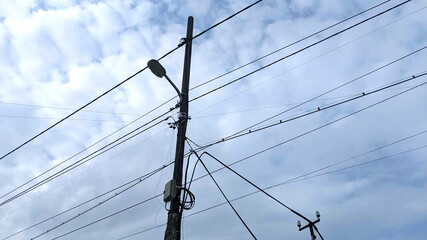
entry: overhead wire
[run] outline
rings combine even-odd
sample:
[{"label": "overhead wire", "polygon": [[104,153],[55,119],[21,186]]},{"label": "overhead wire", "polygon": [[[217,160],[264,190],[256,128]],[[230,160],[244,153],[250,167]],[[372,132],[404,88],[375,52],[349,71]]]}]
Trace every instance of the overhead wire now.
[{"label": "overhead wire", "polygon": [[[389,100],[407,92],[424,85],[426,82],[423,83],[409,89],[399,93],[375,103],[361,109],[355,112],[351,113],[333,121],[314,129],[307,132],[285,141],[263,150],[253,154],[240,160],[229,165],[229,166],[253,157],[267,151],[277,147],[284,144],[284,143],[288,142],[312,132],[342,120],[348,117],[356,114],[367,109],[372,107]],[[418,134],[399,140],[392,144],[403,141],[412,137],[419,135],[423,133],[418,133]],[[194,182],[195,181],[207,175],[203,176],[195,179]],[[221,170],[219,169],[212,172],[212,173]],[[386,145],[390,147],[391,144]],[[192,214],[188,215],[186,216],[191,216]],[[382,148],[377,149],[378,150]],[[371,152],[375,150],[370,151]]]},{"label": "overhead wire", "polygon": [[403,2],[374,15],[348,27],[333,34],[321,39],[302,48],[287,55],[265,65],[242,76],[228,82],[222,85],[197,96],[190,100],[189,102],[191,102],[206,96],[212,93],[232,84],[258,72],[276,64],[288,58],[304,51],[325,41],[343,33],[362,24],[382,15],[386,13],[404,5],[410,2],[412,0],[408,0]]},{"label": "overhead wire", "polygon": [[[68,121],[75,121],[90,122],[94,122],[113,123],[127,123],[132,121],[117,120],[111,119],[95,119],[77,118],[69,118]],[[49,120],[54,120],[59,119],[61,118],[51,117],[46,117],[32,116],[28,116],[8,115],[0,115],[0,118],[4,118],[23,119],[30,119]]]},{"label": "overhead wire", "polygon": [[[201,86],[218,79],[247,66],[256,62],[260,60],[283,50],[289,47],[305,40],[316,35],[336,26],[352,19],[374,9],[392,0],[387,0],[361,11],[353,15],[335,23],[327,27],[315,32],[310,34],[305,37],[264,55],[263,56],[252,61],[220,75],[212,79],[206,81],[198,85],[189,89],[191,90],[195,89]],[[20,103],[5,101],[0,101],[1,104],[5,104],[23,106],[41,108],[45,108],[63,110],[74,111],[77,109],[66,107],[59,107],[40,105],[32,104]],[[80,111],[82,112],[99,113],[103,114],[124,115],[140,116],[141,114],[134,113],[112,112],[96,110],[84,110],[84,109]],[[396,20],[391,23],[386,25],[387,26],[408,16],[408,15],[403,17]],[[177,97],[171,97],[165,104],[169,102]],[[409,15],[411,15],[423,9],[421,9],[413,12]]]},{"label": "overhead wire", "polygon": [[264,0],[259,0],[247,6],[235,13],[217,23],[203,31],[198,34],[197,34],[192,38],[193,40],[199,37],[209,31],[217,27],[223,23],[231,19],[241,13],[258,4]]},{"label": "overhead wire", "polygon": [[374,69],[362,75],[344,83],[337,86],[333,88],[315,96],[292,107],[273,115],[258,122],[252,125],[232,134],[228,136],[223,138],[223,139],[227,139],[246,131],[252,128],[279,116],[294,109],[314,100],[319,98],[325,95],[359,80],[376,72],[396,63],[404,59],[424,50],[427,48],[427,46],[418,49],[412,52],[381,66]]},{"label": "overhead wire", "polygon": [[[56,168],[75,157],[89,149],[98,144],[104,140],[118,132],[131,124],[143,117],[143,115],[130,123],[122,127],[92,144],[76,153],[64,160],[58,163],[46,170],[18,186],[4,194],[1,195],[0,198],[1,199],[24,186],[37,179]],[[126,134],[112,142],[106,145],[107,147],[112,144],[124,138],[137,131],[155,121],[163,117],[174,110],[171,109],[170,110],[164,113],[144,124],[138,127]],[[97,150],[89,155],[90,156],[95,154],[100,151],[100,150]],[[145,115],[148,114],[155,110],[156,108],[145,114]],[[104,146],[101,150],[107,148]]]},{"label": "overhead wire", "polygon": [[[103,93],[82,106],[52,125],[42,131],[19,145],[0,157],[0,161],[27,144],[45,133],[58,125],[69,118],[85,108],[106,95],[120,86],[126,82],[130,80],[144,71],[149,67],[146,66],[141,69]],[[215,24],[207,29],[192,37],[192,39],[179,45],[157,59],[159,61],[177,50],[186,44],[187,42],[199,37],[209,31],[213,29],[226,22],[237,15],[247,10],[251,7],[257,4],[263,0],[260,0],[252,4],[233,14],[220,22]],[[165,103],[160,105],[167,104]]]},{"label": "overhead wire", "polygon": [[279,77],[280,76],[291,71],[303,66],[311,62],[329,54],[338,50],[348,45],[369,35],[385,28],[389,26],[406,18],[424,10],[427,8],[427,6],[421,7],[423,8],[418,9],[390,22],[364,34],[356,38],[346,42],[317,56],[295,66],[274,76],[260,82],[244,90],[234,94],[233,95],[214,104],[204,108],[196,113],[192,114],[192,117],[198,118],[194,116],[199,114],[199,113],[207,110],[222,103],[240,95],[259,86]]},{"label": "overhead wire", "polygon": [[[387,101],[413,90],[419,87],[424,86],[427,82],[423,82],[423,83],[417,85],[411,88],[393,95],[384,99],[369,105],[351,113],[345,115],[327,123],[317,127],[284,141],[267,148],[248,157],[246,159],[260,154],[270,150],[287,143],[304,136],[321,129],[352,116],[357,114],[361,112],[376,106]],[[200,151],[212,146],[224,142],[222,141],[220,142],[216,142],[215,144],[211,144],[204,146],[199,147],[196,151]]]},{"label": "overhead wire", "polygon": [[[123,190],[121,190],[113,195],[111,196],[113,197],[117,196],[121,193],[128,190],[152,176],[156,173],[162,170],[171,165],[171,163],[170,163],[143,175],[137,178],[120,185],[114,188],[96,196],[89,199],[72,207],[69,208],[43,220],[22,229],[12,234],[5,237],[1,238],[1,240],[9,239],[9,238],[21,233],[55,218],[64,214],[80,207],[95,200],[111,193],[122,188],[126,187],[128,187]],[[103,203],[111,199],[112,198],[108,198],[108,199],[103,201]],[[82,216],[82,213],[79,213],[78,216]],[[54,229],[50,229],[46,233],[50,231]],[[102,203],[100,204],[94,206],[98,206],[102,204]]]},{"label": "overhead wire", "polygon": [[164,168],[160,168],[155,170],[148,174],[144,177],[139,179],[139,181],[135,182],[129,186],[109,197],[96,204],[91,207],[88,208],[74,216],[66,220],[59,224],[54,226],[43,232],[31,238],[31,240],[37,239],[38,238],[74,220],[78,218],[92,210],[113,199],[123,193],[129,190],[139,184],[143,181],[153,176],[157,173],[164,169],[165,167]]},{"label": "overhead wire", "polygon": [[[61,110],[69,111],[73,111],[77,110],[75,108],[63,107],[52,106],[40,105],[33,104],[21,103],[6,101],[0,101],[0,104],[4,104],[20,106],[38,108],[43,108]],[[96,113],[103,114],[122,115],[139,116],[142,114],[132,113],[112,112],[107,111],[93,110],[81,110],[81,112]]]},{"label": "overhead wire", "polygon": [[89,223],[79,227],[60,235],[53,238],[51,239],[53,240],[61,238],[75,232],[85,228],[102,221],[106,219],[110,218],[123,212],[127,211],[131,209],[147,202],[155,199],[158,197],[163,195],[164,194],[159,194],[157,195],[142,201],[136,203],[121,210],[115,212],[104,217],[98,219]]},{"label": "overhead wire", "polygon": [[[41,186],[62,175],[89,161],[116,147],[133,138],[146,131],[168,119],[168,117],[146,128],[139,131],[140,132],[133,131],[118,139],[108,144],[94,152],[79,160],[50,176],[28,188],[0,203],[0,207],[1,206],[10,202]],[[126,136],[129,136],[129,137],[123,140],[122,139]],[[130,136],[129,135],[134,132],[136,133]],[[10,191],[9,193],[14,192]]]},{"label": "overhead wire", "polygon": [[307,112],[290,118],[279,120],[278,122],[259,127],[255,129],[251,129],[246,132],[232,136],[223,140],[217,142],[222,142],[227,141],[249,134],[257,132],[263,130],[295,120],[304,117],[338,106],[347,103],[379,92],[390,88],[416,79],[427,75],[427,72],[413,76],[392,84],[379,88],[375,90],[364,92],[362,94],[340,101],[321,107],[316,108],[318,109],[312,110]]},{"label": "overhead wire", "polygon": [[[393,95],[375,103],[369,105],[351,113],[343,116],[339,118],[317,127],[310,130],[288,139],[272,146],[266,148],[241,159],[230,164],[229,166],[231,166],[244,161],[268,151],[269,151],[282,145],[290,142],[314,132],[321,129],[352,116],[356,114],[378,105],[384,102],[394,98],[415,89],[416,88],[420,87],[427,83],[427,82],[425,82],[406,90],[401,92]],[[202,146],[200,146],[194,151],[202,151],[200,150],[206,149]],[[225,168],[223,167],[212,172],[214,173],[223,169]],[[206,177],[206,175],[202,175],[204,176],[199,177],[194,180],[195,181],[201,178]],[[425,132],[423,132],[419,134],[414,135],[417,136],[421,134]],[[191,139],[188,140],[191,141]],[[382,148],[377,149],[378,150]]]},{"label": "overhead wire", "polygon": [[353,15],[335,23],[315,32],[312,33],[300,39],[288,44],[260,57],[240,66],[235,68],[220,75],[204,82],[193,87],[189,89],[192,90],[200,87],[216,80],[232,73],[243,68],[259,61],[265,58],[274,54],[290,47],[310,38],[328,30],[336,26],[348,21],[361,15],[372,10],[385,4],[391,1],[392,0],[387,0],[366,9]]},{"label": "overhead wire", "polygon": [[[173,97],[141,116],[117,130],[84,149],[75,154],[71,157],[63,161],[39,175],[23,184],[18,187],[19,188],[25,185],[39,177],[55,168],[74,157],[90,148],[121,130],[140,119],[144,116],[146,116],[156,110],[163,106],[175,98]],[[211,27],[194,36],[192,39],[194,39],[200,36],[232,18],[241,13],[245,11],[251,7],[262,1],[262,0],[248,6],[227,18],[223,20]],[[76,113],[92,103],[101,97],[100,96],[88,104],[76,110],[65,118],[48,129],[52,128],[67,118],[71,117],[75,113]],[[181,44],[158,59],[159,61],[179,48],[185,44]],[[29,140],[23,144],[2,157],[0,159],[1,160],[8,155],[17,150],[21,147],[29,142]],[[175,107],[170,109],[169,111],[162,114],[160,116],[164,116],[175,109],[176,109],[176,105]],[[135,74],[131,76],[128,80],[146,69],[146,67],[141,70]],[[4,195],[0,197],[1,199],[6,195],[10,194],[12,192],[9,192]],[[113,90],[114,88],[103,94],[104,95]],[[120,85],[126,81],[125,79]],[[33,137],[35,138],[39,136]],[[15,191],[15,189],[11,191]],[[155,118],[158,119],[159,117]]]},{"label": "overhead wire", "polygon": [[[225,164],[217,158],[211,154],[209,152],[205,151],[199,156],[197,152],[196,152],[191,148],[195,155],[198,157],[199,161],[203,164],[201,157],[205,154],[209,156],[214,159],[224,167],[231,171],[232,172],[257,189],[262,192],[267,196],[275,201],[290,211],[299,217],[305,220],[309,223],[311,223],[311,221],[306,217],[297,211],[291,208],[285,204],[281,201],[269,194],[263,190],[258,186],[248,179],[237,172],[236,171]],[[209,174],[212,178],[212,175],[209,171]],[[188,136],[187,139],[189,139]]]},{"label": "overhead wire", "polygon": [[[197,157],[199,162],[201,163],[204,168],[215,184],[223,196],[236,215],[240,220],[244,226],[253,238],[253,239],[257,239],[256,237],[249,227],[237,211],[231,203],[219,185],[209,170],[206,166],[201,158],[196,151],[192,151]],[[192,148],[190,144],[187,145],[189,145],[191,149],[193,149]],[[188,143],[188,141],[186,142]]]},{"label": "overhead wire", "polygon": [[[422,149],[427,148],[427,144],[423,146],[419,147],[408,150],[390,155],[372,160],[347,167],[324,173],[320,174],[307,178],[300,179],[299,181],[302,181],[321,176],[338,172],[364,165],[365,165],[397,156]],[[153,227],[148,228],[122,237],[116,240],[121,240],[141,234],[166,225],[166,223],[160,224]],[[191,217],[205,212],[227,204],[227,202],[223,202],[201,210],[195,212],[185,216],[185,218]],[[268,187],[262,188],[264,191],[286,184],[294,183],[295,181],[288,180],[277,184],[275,184]],[[240,200],[256,194],[260,192],[259,190],[252,192],[230,200],[232,202]],[[214,173],[214,171],[211,172]]]},{"label": "overhead wire", "polygon": [[[47,191],[42,193],[34,198],[22,204],[10,211],[0,216],[0,220],[1,219],[12,213],[33,202],[51,192],[60,188],[73,181],[92,170],[98,167],[102,164],[104,164],[114,158],[136,146],[162,132],[164,131],[160,131],[140,141],[132,146],[125,149],[119,152],[108,158],[102,162],[98,163],[86,170],[76,175],[64,182],[52,188]],[[173,163],[171,163],[167,164],[168,163],[165,162],[168,166]]]}]

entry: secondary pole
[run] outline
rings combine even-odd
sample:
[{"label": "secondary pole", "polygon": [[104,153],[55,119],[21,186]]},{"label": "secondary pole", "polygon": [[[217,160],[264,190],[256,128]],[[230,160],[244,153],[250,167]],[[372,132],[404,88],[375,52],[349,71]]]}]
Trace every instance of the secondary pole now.
[{"label": "secondary pole", "polygon": [[194,19],[191,15],[189,18],[188,16],[187,31],[185,42],[185,51],[183,75],[181,94],[180,109],[177,125],[178,131],[175,158],[173,180],[175,180],[177,189],[176,194],[171,201],[170,209],[168,213],[168,219],[164,240],[179,240],[180,236],[182,212],[181,209],[181,198],[180,200],[181,192],[180,187],[182,187],[182,183],[183,163],[186,132],[188,117],[189,84],[190,76],[191,55],[192,47],[193,27]]}]

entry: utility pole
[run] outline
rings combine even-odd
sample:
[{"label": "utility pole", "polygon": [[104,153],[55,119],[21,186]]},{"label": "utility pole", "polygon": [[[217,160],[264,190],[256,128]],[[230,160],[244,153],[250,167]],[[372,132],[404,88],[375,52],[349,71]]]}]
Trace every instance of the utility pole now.
[{"label": "utility pole", "polygon": [[176,192],[172,198],[170,207],[165,235],[165,240],[179,240],[180,236],[182,212],[181,209],[181,198],[180,200],[181,193],[183,169],[184,148],[185,146],[186,132],[188,117],[189,84],[190,76],[191,55],[192,47],[193,28],[194,18],[191,16],[188,17],[186,38],[184,39],[185,49],[183,76],[181,93],[179,117],[177,124],[178,129],[175,158],[173,180],[176,184]]},{"label": "utility pole", "polygon": [[319,221],[320,223],[320,215],[319,211],[316,211],[316,215],[317,219],[313,221],[309,221],[309,222],[306,226],[302,227],[301,226],[301,222],[299,221],[298,220],[297,225],[299,229],[299,231],[301,231],[307,228],[309,228],[311,237],[311,240],[315,240],[316,238],[316,234],[315,236],[314,230],[318,233],[321,239],[323,240],[323,237],[318,230],[318,228],[314,225],[317,224]]}]

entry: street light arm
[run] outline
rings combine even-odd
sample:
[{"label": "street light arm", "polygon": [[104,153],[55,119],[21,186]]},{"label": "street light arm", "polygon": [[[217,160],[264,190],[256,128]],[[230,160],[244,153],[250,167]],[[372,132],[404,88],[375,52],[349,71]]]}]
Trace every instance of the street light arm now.
[{"label": "street light arm", "polygon": [[165,77],[168,81],[173,87],[177,93],[181,101],[181,94],[179,90],[176,86],[166,74],[164,75]]}]

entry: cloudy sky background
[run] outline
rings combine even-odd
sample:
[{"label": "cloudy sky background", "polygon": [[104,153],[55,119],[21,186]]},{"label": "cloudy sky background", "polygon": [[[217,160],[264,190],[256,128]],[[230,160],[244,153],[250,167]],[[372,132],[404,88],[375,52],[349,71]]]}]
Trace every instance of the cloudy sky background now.
[{"label": "cloudy sky background", "polygon": [[[145,66],[148,59],[157,58],[176,46],[185,33],[187,16],[195,16],[195,35],[254,1],[28,1],[0,1],[0,151],[2,155],[78,108]],[[231,85],[190,104],[190,116],[187,135],[199,145],[220,139],[308,99],[423,47],[427,45],[427,0],[415,0],[397,9]],[[419,150],[362,166],[273,188],[270,193],[307,217],[314,218],[316,209],[323,215],[318,226],[325,239],[427,239],[427,181],[426,147]],[[234,169],[262,187],[267,187],[415,134],[427,130],[427,87],[422,86],[358,114],[235,165]],[[376,4],[381,1],[294,1],[266,0],[195,40],[193,50],[190,86],[194,86],[275,50]],[[0,234],[2,238],[153,170],[172,160],[174,156],[176,132],[163,123],[20,198],[0,207]],[[1,195],[85,148],[174,96],[175,92],[164,79],[159,79],[147,70],[79,113],[0,162],[0,191]],[[426,81],[424,77],[341,106],[212,147],[207,150],[227,164],[286,140]],[[309,239],[309,231],[299,232],[295,223],[299,218],[272,200],[259,193],[232,203],[259,239]],[[123,213],[66,236],[61,239],[117,239],[165,223],[167,215],[160,197]],[[276,121],[329,104],[346,96],[363,92],[426,71],[427,49],[382,70],[280,116]],[[39,238],[50,239],[162,192],[165,184],[172,176],[171,166],[99,207]],[[183,239],[247,239],[251,237],[229,206],[225,205],[184,219]],[[192,98],[401,2],[393,0],[381,7],[190,92]],[[196,206],[184,216],[225,201],[211,179],[205,178],[194,183],[191,190],[196,196]],[[391,155],[427,144],[423,134],[327,170],[332,170]],[[213,174],[230,200],[256,190],[227,170]],[[108,197],[97,200],[17,235],[10,239],[29,239],[63,222]],[[182,85],[183,47],[161,61],[175,85]],[[174,105],[173,101],[78,156],[83,157],[164,112]],[[162,239],[166,227],[162,226],[128,239]],[[211,171],[221,166],[205,156],[203,160]],[[204,168],[197,166],[196,177],[205,174]],[[72,158],[64,167],[80,159]]]}]

